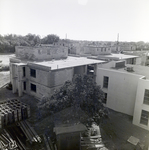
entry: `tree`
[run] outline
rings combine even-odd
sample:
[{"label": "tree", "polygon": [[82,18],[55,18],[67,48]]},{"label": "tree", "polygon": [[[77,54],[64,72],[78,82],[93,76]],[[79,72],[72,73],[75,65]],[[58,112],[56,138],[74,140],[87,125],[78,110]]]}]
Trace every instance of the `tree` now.
[{"label": "tree", "polygon": [[48,35],[41,40],[41,43],[44,44],[52,44],[59,41],[59,37],[58,36],[53,34],[50,34]]},{"label": "tree", "polygon": [[100,119],[108,115],[105,107],[103,106],[102,102],[104,98],[104,95],[99,85],[98,87],[94,81],[93,81],[92,77],[86,75],[84,76],[79,75],[75,75],[72,82],[68,81],[57,91],[52,95],[51,100],[54,100],[54,103],[50,104],[50,109],[55,109],[52,111],[59,111],[67,107],[73,106],[74,107],[79,107],[86,112],[87,112],[90,117],[94,118],[94,121],[99,122]]}]

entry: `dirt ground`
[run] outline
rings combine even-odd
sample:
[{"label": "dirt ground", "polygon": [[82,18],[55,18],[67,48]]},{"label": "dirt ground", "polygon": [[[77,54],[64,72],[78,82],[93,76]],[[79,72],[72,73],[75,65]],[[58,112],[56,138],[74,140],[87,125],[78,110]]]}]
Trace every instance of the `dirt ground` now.
[{"label": "dirt ground", "polygon": [[14,54],[4,54],[0,53],[0,62],[1,60],[3,65],[4,64],[8,65],[9,63],[9,58],[14,57],[16,55]]}]

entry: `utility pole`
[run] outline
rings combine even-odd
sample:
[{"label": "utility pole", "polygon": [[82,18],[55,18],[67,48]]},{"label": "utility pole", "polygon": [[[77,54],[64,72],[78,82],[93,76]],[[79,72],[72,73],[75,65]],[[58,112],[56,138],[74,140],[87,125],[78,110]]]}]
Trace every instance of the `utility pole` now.
[{"label": "utility pole", "polygon": [[117,35],[117,44],[116,51],[118,52],[119,39],[119,32]]}]

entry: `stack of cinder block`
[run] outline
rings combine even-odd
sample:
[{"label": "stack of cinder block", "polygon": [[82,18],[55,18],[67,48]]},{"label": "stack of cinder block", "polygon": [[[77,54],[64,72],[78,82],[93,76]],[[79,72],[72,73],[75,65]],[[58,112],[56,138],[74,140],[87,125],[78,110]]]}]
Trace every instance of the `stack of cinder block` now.
[{"label": "stack of cinder block", "polygon": [[17,99],[11,99],[13,100],[9,100],[4,102],[0,104],[0,128],[1,128],[9,124],[19,121],[23,120],[29,117],[30,117],[30,106],[25,104],[21,102]]}]

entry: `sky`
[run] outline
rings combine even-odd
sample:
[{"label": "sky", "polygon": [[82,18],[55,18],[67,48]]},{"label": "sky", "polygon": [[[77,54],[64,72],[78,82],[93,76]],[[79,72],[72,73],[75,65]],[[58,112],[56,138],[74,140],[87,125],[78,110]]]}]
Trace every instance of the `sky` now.
[{"label": "sky", "polygon": [[62,39],[66,38],[76,40],[102,41],[116,41],[119,32],[119,41],[133,41],[135,42],[140,41],[149,42],[149,0],[0,0],[0,34],[3,35],[9,34],[26,35],[30,33],[42,36],[43,37],[49,34],[56,34]]}]

